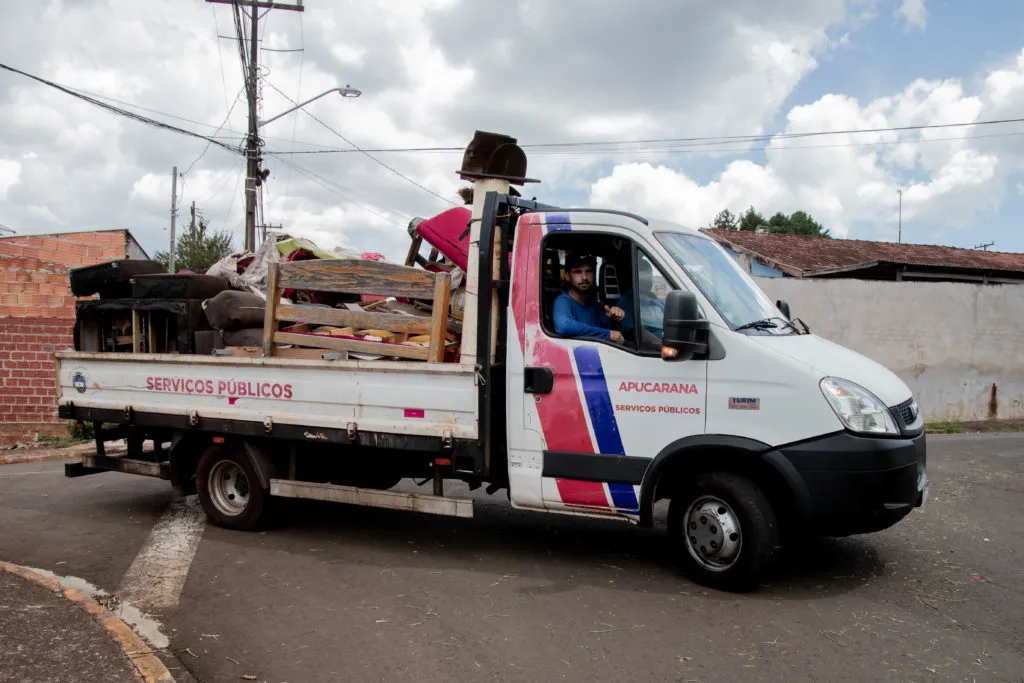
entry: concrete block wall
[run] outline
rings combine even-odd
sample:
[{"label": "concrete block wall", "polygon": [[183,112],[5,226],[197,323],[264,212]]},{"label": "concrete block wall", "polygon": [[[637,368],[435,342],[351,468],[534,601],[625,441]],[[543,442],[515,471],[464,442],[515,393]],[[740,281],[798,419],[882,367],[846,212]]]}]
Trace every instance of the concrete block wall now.
[{"label": "concrete block wall", "polygon": [[56,417],[56,382],[53,351],[72,347],[76,299],[70,292],[68,274],[69,268],[144,255],[126,230],[107,231],[6,237],[0,239],[0,445],[33,439],[38,434],[67,434],[67,424]]},{"label": "concrete block wall", "polygon": [[72,332],[73,320],[54,318],[10,318],[0,318],[0,443],[19,440],[40,430],[38,425],[58,423],[56,412],[57,387],[55,369],[54,351],[71,348],[73,344]]},{"label": "concrete block wall", "polygon": [[69,290],[68,268],[61,264],[44,261],[31,257],[0,254],[0,318],[57,317],[74,318],[74,297]]},{"label": "concrete block wall", "polygon": [[72,267],[101,263],[107,261],[128,258],[130,240],[128,231],[122,230],[111,230],[107,231],[17,236],[8,237],[0,239],[0,254],[25,257]]},{"label": "concrete block wall", "polygon": [[754,278],[772,300],[785,299],[790,305],[792,315],[805,321],[814,333],[875,359],[903,379],[914,392],[927,420],[1024,419],[1024,285],[979,285],[960,283],[888,282],[845,279],[817,280]]}]

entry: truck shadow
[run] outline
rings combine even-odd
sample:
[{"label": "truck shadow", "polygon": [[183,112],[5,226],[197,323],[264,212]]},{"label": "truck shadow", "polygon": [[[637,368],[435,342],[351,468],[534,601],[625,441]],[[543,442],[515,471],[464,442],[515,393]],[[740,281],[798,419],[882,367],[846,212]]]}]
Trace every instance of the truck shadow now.
[{"label": "truck shadow", "polygon": [[[478,572],[497,577],[537,578],[538,584],[514,589],[528,595],[554,594],[578,589],[581,585],[671,595],[682,593],[713,594],[709,590],[690,581],[672,563],[663,514],[656,515],[655,528],[641,529],[624,522],[537,513],[512,509],[501,497],[476,497],[475,520],[456,519],[382,509],[294,500],[283,501],[281,518],[263,539],[271,545],[275,536],[288,537],[288,552],[304,553],[302,549],[329,540],[346,548],[338,562],[350,561],[353,546],[368,550],[359,563],[384,567],[434,571],[455,570]],[[776,570],[757,592],[736,599],[814,599],[847,593],[886,575],[886,558],[869,537],[842,539],[821,539],[783,554]],[[332,553],[317,553],[318,557],[331,562]],[[729,594],[714,592],[716,599],[728,599]],[[231,543],[232,533],[217,538]]]}]

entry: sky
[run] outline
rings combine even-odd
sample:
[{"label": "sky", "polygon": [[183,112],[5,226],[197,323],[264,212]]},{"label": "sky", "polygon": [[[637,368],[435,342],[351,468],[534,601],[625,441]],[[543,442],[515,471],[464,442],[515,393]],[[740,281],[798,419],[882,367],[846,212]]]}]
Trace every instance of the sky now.
[{"label": "sky", "polygon": [[[404,257],[409,219],[432,216],[459,203],[461,152],[477,129],[509,134],[526,147],[529,175],[543,182],[526,186],[523,194],[551,204],[622,209],[695,227],[707,226],[720,210],[807,211],[837,237],[895,241],[901,214],[903,241],[1024,252],[1018,218],[1024,210],[1024,123],[980,123],[1024,117],[1024,3],[1012,0],[737,0],[304,0],[305,12],[270,10],[260,22],[261,121],[332,88],[349,85],[363,92],[357,99],[328,95],[261,127],[264,154],[263,221],[320,244]],[[173,168],[178,167],[178,225],[189,222],[192,202],[214,230],[229,230],[242,248],[244,219],[242,138],[248,122],[232,7],[198,0],[41,0],[0,3],[0,62],[158,121],[217,139],[230,149],[126,118],[7,70],[0,72],[0,222],[20,234],[128,228],[152,256],[169,243]],[[553,143],[598,143],[578,146],[534,147]],[[439,147],[447,150],[359,152]]]}]

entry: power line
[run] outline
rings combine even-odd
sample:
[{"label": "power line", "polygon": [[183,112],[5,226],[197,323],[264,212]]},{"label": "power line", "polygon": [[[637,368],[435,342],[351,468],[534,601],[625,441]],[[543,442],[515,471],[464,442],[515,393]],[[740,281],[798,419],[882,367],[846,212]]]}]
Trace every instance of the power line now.
[{"label": "power line", "polygon": [[238,149],[209,136],[204,135],[149,118],[127,110],[116,107],[53,82],[9,66],[0,62],[0,69],[25,76],[36,81],[94,105],[105,110],[154,127],[205,140],[227,151],[234,153],[239,153]]},{"label": "power line", "polygon": [[211,199],[219,194],[225,186],[229,183],[231,175],[230,171],[223,174],[221,181],[216,185],[215,189],[210,190],[204,198],[197,201],[201,205],[206,204]]},{"label": "power line", "polygon": [[[223,88],[225,108],[228,108],[227,96],[228,98],[228,91],[226,81],[226,73],[224,68],[222,52],[220,44],[218,40],[216,45],[217,49]],[[210,5],[214,17],[215,25],[215,32],[219,37],[219,24],[216,12],[216,9],[214,5]]]},{"label": "power line", "polygon": [[[301,89],[304,65],[304,51],[305,47],[304,40],[304,24],[301,15],[299,19],[300,35],[300,43],[302,50],[300,53],[300,66],[298,79],[296,99],[301,98]],[[289,168],[285,187],[284,198],[286,201],[289,194],[293,168]],[[298,117],[293,117],[293,128],[292,143],[294,146],[297,133],[297,129]]]},{"label": "power line", "polygon": [[[907,144],[917,144],[937,142],[950,142],[991,138],[1014,137],[1024,135],[1024,131],[1020,132],[970,136],[932,138],[913,140],[906,139],[858,143],[841,143],[818,145],[792,145],[760,148],[755,151],[772,152],[784,151],[887,146]],[[689,147],[684,149],[672,148],[650,148],[625,151],[631,154],[707,154],[716,153],[745,155],[751,153],[750,149],[726,148]],[[618,151],[613,149],[607,150],[578,150],[552,151],[541,155],[559,157],[582,156]],[[305,154],[315,153],[319,151],[307,151],[294,154]]]},{"label": "power line", "polygon": [[[741,135],[709,137],[668,138],[637,140],[520,144],[521,148],[534,150],[540,153],[575,150],[588,152],[630,151],[663,151],[681,148],[695,148],[698,152],[719,151],[715,150],[696,149],[701,145],[750,143],[802,138],[873,133],[904,132],[976,126],[983,126],[1024,123],[1024,118],[941,124],[925,124],[910,126],[864,129],[835,130],[797,133],[781,133],[754,135]],[[375,148],[359,149],[336,149],[272,152],[276,155],[294,154],[363,153],[444,153],[465,151],[463,147],[434,146],[430,147]],[[935,140],[950,140],[1017,135],[1021,133],[1004,133],[987,136],[965,136],[954,138],[884,141],[865,143],[851,143],[835,146],[857,146],[861,145],[917,143]],[[797,149],[802,147],[785,147],[775,149]]]},{"label": "power line", "polygon": [[[327,179],[314,172],[285,160],[280,160],[284,163],[327,190],[388,222],[394,222],[393,220],[379,213],[365,204],[344,193],[346,192],[356,193],[356,191],[345,187],[333,181]],[[385,211],[402,216],[408,220],[412,217],[405,212],[384,206],[368,200],[367,202]]]},{"label": "power line", "polygon": [[329,181],[318,175],[303,169],[295,169],[302,175],[307,177],[328,191],[350,202],[355,205],[389,223],[400,225],[390,218],[374,210],[344,194],[344,193],[330,186]]},{"label": "power line", "polygon": [[[239,168],[236,177],[236,182],[235,187],[231,194],[231,201],[228,208],[221,225],[226,227],[234,206],[234,203],[237,197],[237,192],[242,175],[243,168]],[[243,213],[243,221],[244,219],[244,211]]]},{"label": "power line", "polygon": [[[244,88],[240,89],[225,118],[221,125],[217,129],[213,135],[220,131],[230,118],[236,105],[241,98]],[[204,157],[212,143],[208,142],[207,144],[199,155],[182,174],[183,177],[189,174],[194,166]]]},{"label": "power line", "polygon": [[[302,111],[335,135],[369,158],[373,161],[404,180],[433,196],[455,207],[455,202],[435,192],[403,174],[389,165],[373,156],[364,150],[360,149],[357,145],[326,123],[308,111],[304,109]],[[294,104],[298,104],[273,84],[267,81],[268,85],[281,95]]]},{"label": "power line", "polygon": [[[62,87],[74,94],[87,95],[93,98],[110,103],[120,104],[130,108],[158,114],[162,117],[194,124],[206,128],[226,131],[236,135],[210,135],[220,140],[246,140],[247,133],[226,127],[222,124],[218,126],[210,123],[204,122],[140,105],[127,101],[78,88],[62,85]],[[290,140],[284,137],[266,136],[264,140],[278,140],[284,142],[291,142],[296,145],[302,145],[314,147],[324,147],[323,143],[309,142],[297,140]],[[227,108],[227,100],[224,104]]]},{"label": "power line", "polygon": [[941,124],[924,124],[905,126],[806,132],[751,135],[741,135],[710,137],[668,138],[628,141],[594,142],[571,142],[522,145],[523,148],[535,149],[619,145],[662,144],[673,144],[696,143],[701,144],[727,142],[765,142],[773,140],[869,133],[902,132],[988,125],[994,125],[1014,123],[1024,123],[1024,118]]},{"label": "power line", "polygon": [[376,203],[368,199],[360,201],[344,193],[361,194],[351,188],[345,187],[314,172],[299,166],[295,166],[296,171],[342,198],[385,220],[392,221],[388,217],[381,214],[366,204],[377,207],[383,211],[401,216],[406,220],[412,219],[408,213]]}]

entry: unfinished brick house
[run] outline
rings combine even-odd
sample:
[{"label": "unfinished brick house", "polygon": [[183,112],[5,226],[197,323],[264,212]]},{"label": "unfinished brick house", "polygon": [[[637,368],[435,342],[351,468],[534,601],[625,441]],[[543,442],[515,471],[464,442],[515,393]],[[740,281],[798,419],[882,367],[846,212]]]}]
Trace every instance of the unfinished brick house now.
[{"label": "unfinished brick house", "polygon": [[68,274],[70,268],[122,259],[148,259],[146,253],[128,230],[103,231],[0,237],[0,445],[35,439],[38,434],[67,435],[67,423],[56,418],[56,381],[53,359],[53,351],[72,347],[72,332],[75,315],[75,298],[70,292]]}]

